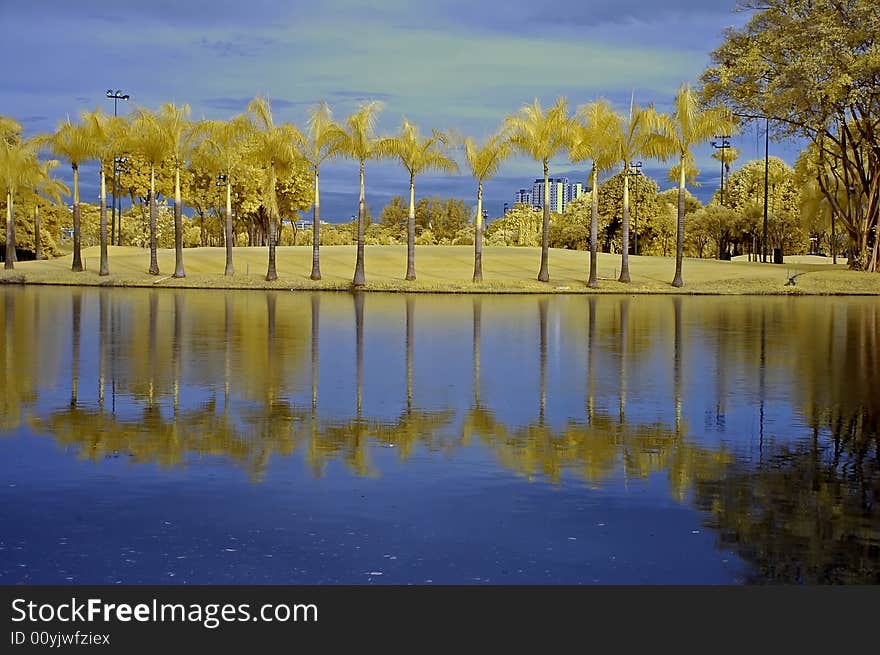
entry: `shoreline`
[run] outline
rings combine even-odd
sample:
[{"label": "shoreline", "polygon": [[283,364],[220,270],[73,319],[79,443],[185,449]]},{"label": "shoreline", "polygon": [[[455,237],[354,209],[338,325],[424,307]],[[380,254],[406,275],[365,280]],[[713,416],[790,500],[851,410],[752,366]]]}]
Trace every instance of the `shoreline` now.
[{"label": "shoreline", "polygon": [[[0,270],[0,286],[53,286],[114,288],[321,291],[349,293],[398,293],[468,295],[574,295],[761,296],[827,296],[880,297],[880,275],[853,271],[810,257],[796,257],[788,264],[685,259],[683,288],[671,287],[674,259],[650,256],[630,256],[631,284],[618,283],[619,255],[599,253],[599,289],[587,288],[588,252],[551,249],[550,283],[535,280],[540,251],[536,248],[484,248],[484,282],[473,283],[473,246],[418,246],[415,281],[405,281],[405,246],[368,246],[366,261],[367,285],[355,290],[351,282],[354,266],[354,246],[324,246],[321,250],[322,281],[312,281],[309,276],[312,251],[310,247],[278,247],[277,252],[279,278],[272,282],[265,281],[266,248],[235,248],[235,276],[223,276],[224,248],[195,248],[184,251],[185,278],[175,278],[167,272],[153,277],[146,271],[147,258],[144,249],[129,247],[110,247],[110,276],[102,277],[97,275],[98,248],[94,246],[82,250],[86,270],[77,274],[70,271],[71,255],[49,260],[18,262],[14,270]],[[174,250],[159,250],[160,271],[174,271]],[[794,276],[794,286],[785,284]]]}]

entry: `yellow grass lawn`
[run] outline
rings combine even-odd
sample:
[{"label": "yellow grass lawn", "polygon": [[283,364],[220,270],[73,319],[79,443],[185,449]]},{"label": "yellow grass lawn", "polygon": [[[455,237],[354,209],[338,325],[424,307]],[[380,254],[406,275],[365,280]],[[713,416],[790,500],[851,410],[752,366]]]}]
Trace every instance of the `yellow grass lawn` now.
[{"label": "yellow grass lawn", "polygon": [[[269,288],[350,290],[355,260],[355,246],[326,246],[321,248],[322,281],[310,281],[312,247],[278,247],[277,252],[278,281],[266,283],[267,248],[236,248],[234,252],[236,276],[224,277],[225,252],[223,248],[197,248],[184,250],[186,279],[170,278],[174,263],[174,250],[159,250],[160,277],[148,275],[149,251],[132,247],[110,247],[110,277],[98,277],[99,249],[95,246],[82,251],[86,272],[71,273],[71,255],[45,261],[16,263],[15,270],[0,272],[0,282],[14,283],[194,288]],[[522,293],[587,293],[588,252],[551,249],[550,258],[550,284],[536,281],[540,257],[539,248],[484,248],[483,261],[484,283],[472,284],[473,246],[420,246],[416,248],[417,281],[405,282],[406,246],[366,246],[366,291]],[[844,265],[833,266],[824,258],[798,258],[795,263],[779,265],[743,262],[686,259],[684,265],[685,288],[675,289],[670,284],[674,270],[674,259],[657,257],[630,257],[632,284],[618,284],[620,255],[599,254],[600,293],[774,294],[861,294],[880,295],[880,275],[848,271]],[[797,275],[795,286],[786,286],[790,276]]]}]

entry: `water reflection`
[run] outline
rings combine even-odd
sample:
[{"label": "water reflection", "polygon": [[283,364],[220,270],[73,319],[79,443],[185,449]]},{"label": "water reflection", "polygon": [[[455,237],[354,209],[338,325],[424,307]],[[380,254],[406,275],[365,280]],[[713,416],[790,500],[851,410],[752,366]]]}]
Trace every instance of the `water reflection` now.
[{"label": "water reflection", "polygon": [[242,466],[255,483],[267,479],[274,458],[299,453],[316,478],[338,463],[357,476],[382,477],[376,454],[394,448],[398,460],[490,453],[502,470],[560,487],[577,483],[594,489],[662,480],[671,499],[698,507],[723,547],[732,549],[753,566],[754,581],[880,581],[880,522],[876,508],[880,492],[877,384],[880,378],[880,304],[870,299],[761,299],[597,297],[447,297],[347,294],[3,289],[2,350],[7,382],[0,393],[0,426],[4,435],[22,428],[50,436],[85,459],[120,458],[167,467],[194,466],[211,457]]}]

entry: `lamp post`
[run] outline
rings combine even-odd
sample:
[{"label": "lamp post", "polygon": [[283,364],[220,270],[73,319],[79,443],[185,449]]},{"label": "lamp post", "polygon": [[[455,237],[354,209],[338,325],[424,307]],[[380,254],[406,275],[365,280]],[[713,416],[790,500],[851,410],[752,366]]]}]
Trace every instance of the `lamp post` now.
[{"label": "lamp post", "polygon": [[[633,255],[638,255],[638,236],[637,213],[636,211],[637,203],[634,198],[633,205]],[[630,165],[627,171],[627,175],[629,176],[638,177],[643,175],[641,170],[643,165],[641,161],[637,162],[630,162]],[[634,190],[634,196],[637,195]]]},{"label": "lamp post", "polygon": [[721,141],[712,141],[711,144],[713,148],[721,150],[721,175],[720,198],[720,203],[723,208],[724,204],[724,187],[726,150],[731,148],[730,141],[731,136],[727,135],[725,136],[717,136],[715,137]]},{"label": "lamp post", "polygon": [[[111,212],[111,244],[121,245],[121,199],[120,203],[118,221],[118,232],[116,228],[117,218],[117,212],[116,208],[117,202],[117,197],[118,171],[117,164],[120,158],[114,158],[113,181],[112,207]],[[114,100],[114,117],[118,117],[118,101],[123,100],[128,101],[130,98],[129,94],[123,94],[121,90],[114,91],[109,88],[106,93],[106,98]]]},{"label": "lamp post", "polygon": [[765,163],[764,186],[763,234],[762,239],[762,262],[767,263],[767,249],[768,215],[769,167],[769,117],[764,115],[752,114],[745,114],[730,112],[735,116],[752,120],[765,120]]}]

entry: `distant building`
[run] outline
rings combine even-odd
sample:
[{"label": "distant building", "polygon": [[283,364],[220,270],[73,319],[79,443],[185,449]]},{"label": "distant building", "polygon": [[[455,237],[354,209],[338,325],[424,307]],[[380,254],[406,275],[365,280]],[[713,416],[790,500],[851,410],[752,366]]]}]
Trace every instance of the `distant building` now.
[{"label": "distant building", "polygon": [[[568,178],[549,178],[549,202],[550,210],[557,213],[563,213],[567,204],[583,195],[583,185],[579,183],[571,184]],[[536,179],[533,186],[528,203],[535,209],[543,209],[545,200],[544,195],[544,179]],[[522,190],[516,195],[522,194]]]},{"label": "distant building", "polygon": [[521,189],[516,192],[514,199],[514,205],[519,204],[527,204],[531,205],[532,203],[533,194],[532,191],[525,189]]}]

